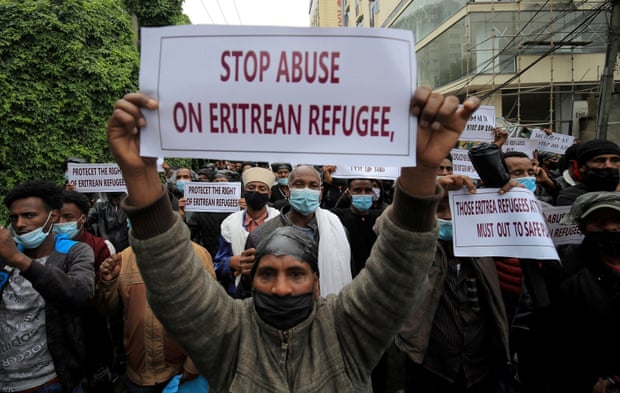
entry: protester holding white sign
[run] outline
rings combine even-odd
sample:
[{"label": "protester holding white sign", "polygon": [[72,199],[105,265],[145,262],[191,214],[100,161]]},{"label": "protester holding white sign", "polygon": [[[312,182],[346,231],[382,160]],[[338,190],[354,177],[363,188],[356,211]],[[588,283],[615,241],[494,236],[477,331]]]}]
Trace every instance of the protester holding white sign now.
[{"label": "protester holding white sign", "polygon": [[450,204],[454,229],[454,253],[458,256],[500,256],[547,260],[559,260],[558,255],[548,230],[546,222],[537,199],[531,192],[521,188],[515,188],[508,193],[498,196],[497,189],[479,189],[475,195],[464,191],[458,191],[450,192]]},{"label": "protester holding white sign", "polygon": [[[433,93],[430,88],[419,88],[407,103],[412,115],[421,121],[417,129],[416,160],[401,169],[393,202],[377,225],[378,238],[364,270],[336,295],[325,298],[318,296],[319,276],[316,247],[308,237],[291,226],[280,229],[260,244],[252,272],[253,298],[242,301],[230,299],[220,285],[205,273],[196,259],[186,226],[177,214],[173,213],[156,171],[155,159],[140,157],[138,127],[147,126],[140,109],[155,113],[159,102],[139,93],[129,94],[117,102],[107,128],[110,149],[123,171],[128,189],[128,197],[123,205],[132,220],[131,241],[149,296],[149,304],[158,318],[187,351],[214,391],[289,391],[302,387],[308,391],[334,392],[351,391],[370,391],[370,373],[420,298],[428,289],[428,275],[435,255],[436,235],[435,211],[442,192],[435,186],[438,167],[456,142],[467,120],[480,104],[478,99],[470,97],[459,111],[457,97]],[[287,366],[267,354],[282,352],[282,337],[287,337]],[[300,192],[300,203],[313,194],[305,186]],[[185,301],[180,308],[179,298]]]},{"label": "protester holding white sign", "polygon": [[[440,184],[445,184],[445,193],[437,209],[437,219],[439,223],[439,237],[433,271],[429,278],[431,289],[422,298],[419,306],[400,331],[395,342],[398,348],[406,354],[405,367],[406,380],[405,392],[416,391],[421,388],[426,393],[463,392],[469,391],[494,393],[507,369],[506,365],[510,363],[508,323],[495,263],[492,257],[459,257],[454,254],[452,245],[453,237],[452,213],[449,204],[447,191],[467,187],[469,192],[477,192],[467,177],[456,175],[446,175],[439,178]],[[508,190],[514,184],[508,183],[502,191]],[[473,370],[464,374],[463,370]],[[464,377],[455,377],[463,373]]]},{"label": "protester holding white sign", "polygon": [[[415,119],[409,116],[409,106],[405,104],[411,96],[416,82],[416,65],[412,31],[392,29],[349,29],[344,35],[342,29],[318,28],[280,28],[237,26],[193,25],[142,29],[140,90],[160,100],[157,115],[147,113],[147,129],[140,141],[142,154],[150,156],[211,157],[245,160],[249,153],[258,161],[287,161],[293,154],[299,162],[311,164],[331,163],[337,165],[378,165],[399,166],[405,162],[415,161]],[[369,78],[363,74],[360,64],[364,64],[366,69],[382,69],[381,78]]]}]

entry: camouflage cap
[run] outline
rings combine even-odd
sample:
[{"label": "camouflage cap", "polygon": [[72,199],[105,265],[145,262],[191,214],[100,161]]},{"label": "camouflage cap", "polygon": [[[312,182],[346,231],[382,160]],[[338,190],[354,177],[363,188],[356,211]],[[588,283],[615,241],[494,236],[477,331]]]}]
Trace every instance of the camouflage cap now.
[{"label": "camouflage cap", "polygon": [[570,210],[561,221],[561,224],[570,225],[581,224],[587,216],[596,210],[603,208],[609,208],[620,211],[620,192],[604,192],[591,192],[580,195],[575,201]]}]

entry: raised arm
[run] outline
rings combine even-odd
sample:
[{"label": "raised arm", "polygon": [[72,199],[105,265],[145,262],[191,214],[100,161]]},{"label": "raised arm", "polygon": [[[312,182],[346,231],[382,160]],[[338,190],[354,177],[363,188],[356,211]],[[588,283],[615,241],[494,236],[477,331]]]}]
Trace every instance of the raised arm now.
[{"label": "raised arm", "polygon": [[342,346],[347,354],[345,358],[349,368],[361,374],[370,371],[427,289],[427,275],[435,255],[437,236],[435,211],[443,190],[437,186],[436,175],[440,164],[455,144],[469,117],[479,107],[479,99],[469,98],[460,110],[458,99],[431,92],[429,88],[418,88],[412,100],[412,115],[418,116],[419,122],[417,140],[417,167],[403,167],[397,185],[393,203],[377,221],[378,237],[365,267],[347,288],[341,292],[336,300],[333,312]]}]

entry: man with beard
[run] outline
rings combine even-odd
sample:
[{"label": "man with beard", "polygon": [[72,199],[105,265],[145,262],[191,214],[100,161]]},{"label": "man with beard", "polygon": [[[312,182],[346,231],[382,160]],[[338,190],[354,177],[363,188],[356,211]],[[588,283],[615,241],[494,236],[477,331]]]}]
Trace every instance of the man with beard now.
[{"label": "man with beard", "polygon": [[139,156],[138,128],[147,124],[140,110],[157,110],[158,101],[138,93],[130,93],[117,102],[107,128],[109,147],[123,172],[129,197],[122,203],[132,222],[131,241],[147,290],[149,303],[156,315],[185,349],[208,381],[210,390],[240,392],[278,392],[295,391],[318,392],[363,392],[369,390],[371,371],[393,338],[428,288],[427,276],[434,257],[437,235],[435,212],[443,191],[436,185],[436,176],[440,163],[457,141],[471,115],[481,104],[475,96],[465,101],[461,108],[457,96],[445,96],[422,87],[415,90],[411,103],[411,113],[418,118],[416,167],[402,167],[392,204],[377,223],[378,238],[364,270],[335,296],[317,297],[319,283],[312,240],[286,237],[297,228],[285,228],[286,233],[275,232],[259,244],[252,272],[253,296],[243,301],[233,300],[202,268],[192,247],[187,227],[172,209],[157,175],[155,159]]},{"label": "man with beard", "polygon": [[572,205],[578,196],[587,192],[602,191],[615,191],[619,181],[620,155],[620,147],[615,143],[607,140],[595,139],[580,144],[577,148],[577,162],[578,170],[582,177],[582,182],[571,187],[565,188],[560,191],[556,201],[556,205]]},{"label": "man with beard", "polygon": [[236,294],[236,277],[240,277],[241,271],[241,261],[247,259],[253,259],[253,250],[245,251],[245,246],[248,235],[261,225],[279,215],[279,211],[267,205],[271,194],[271,186],[275,180],[275,175],[270,170],[259,167],[252,167],[243,171],[242,178],[246,208],[238,212],[232,213],[222,222],[221,227],[219,245],[214,264],[218,279],[227,290],[232,297]]}]

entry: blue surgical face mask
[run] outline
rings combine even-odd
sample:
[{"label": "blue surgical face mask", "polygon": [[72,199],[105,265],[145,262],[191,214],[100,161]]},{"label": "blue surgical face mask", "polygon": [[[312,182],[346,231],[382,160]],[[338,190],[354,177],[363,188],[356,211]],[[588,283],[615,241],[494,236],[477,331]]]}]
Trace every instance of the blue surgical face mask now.
[{"label": "blue surgical face mask", "polygon": [[352,195],[352,206],[356,209],[361,212],[367,212],[370,208],[372,206],[373,200],[373,195]]},{"label": "blue surgical face mask", "polygon": [[279,185],[282,186],[288,186],[288,178],[286,177],[284,178],[280,178],[277,180]]},{"label": "blue surgical face mask", "polygon": [[190,181],[186,180],[182,180],[182,179],[176,181],[175,186],[176,190],[182,193],[184,192],[185,183],[187,183]]},{"label": "blue surgical face mask", "polygon": [[296,211],[302,215],[307,216],[313,213],[319,207],[320,199],[320,191],[307,188],[299,189],[293,188],[290,192],[289,202],[292,208]]},{"label": "blue surgical face mask", "polygon": [[10,230],[13,236],[14,241],[25,249],[35,249],[41,245],[45,240],[54,226],[50,226],[47,232],[43,232],[43,228],[47,225],[52,214],[51,210],[46,221],[42,226],[34,230],[27,233],[21,235],[17,235],[11,225]]},{"label": "blue surgical face mask", "polygon": [[81,228],[78,224],[78,221],[70,221],[72,222],[56,223],[54,224],[53,229],[54,234],[58,235],[65,234],[68,238],[73,239],[77,236]]},{"label": "blue surgical face mask", "polygon": [[453,225],[451,220],[446,220],[438,218],[437,219],[437,220],[439,224],[439,239],[446,241],[452,241],[453,239]]},{"label": "blue surgical face mask", "polygon": [[528,176],[530,177],[526,177],[516,178],[517,182],[518,181],[522,184],[529,190],[533,192],[537,191],[536,190],[536,178],[532,176]]}]

